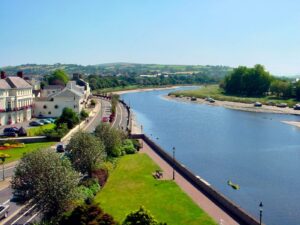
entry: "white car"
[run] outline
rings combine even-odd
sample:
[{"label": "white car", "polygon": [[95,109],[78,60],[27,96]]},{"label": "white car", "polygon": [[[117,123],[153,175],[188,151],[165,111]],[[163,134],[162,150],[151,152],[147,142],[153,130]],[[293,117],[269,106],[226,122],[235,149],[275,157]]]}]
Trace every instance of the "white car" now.
[{"label": "white car", "polygon": [[4,205],[0,204],[0,219],[7,218],[8,216],[9,207],[11,206],[7,205]]}]

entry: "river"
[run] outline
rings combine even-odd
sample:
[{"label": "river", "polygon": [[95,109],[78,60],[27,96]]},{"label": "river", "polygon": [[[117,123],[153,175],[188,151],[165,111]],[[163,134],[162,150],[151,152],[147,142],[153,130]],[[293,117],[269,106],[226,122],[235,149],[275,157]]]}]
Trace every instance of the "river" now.
[{"label": "river", "polygon": [[[201,104],[180,102],[166,99],[162,97],[171,91],[169,90],[143,92],[122,94],[122,98],[130,105],[137,118],[138,122],[143,125],[144,132],[167,151],[171,152],[172,147],[176,147],[176,158],[197,174],[204,178],[218,190],[258,219],[259,213],[258,205],[262,200],[264,206],[263,215],[263,222],[267,224],[282,225],[293,225],[300,224],[300,129],[280,122],[286,120],[300,121],[300,117],[287,115],[245,112]],[[240,190],[234,190],[226,184],[229,179],[241,186]]]}]

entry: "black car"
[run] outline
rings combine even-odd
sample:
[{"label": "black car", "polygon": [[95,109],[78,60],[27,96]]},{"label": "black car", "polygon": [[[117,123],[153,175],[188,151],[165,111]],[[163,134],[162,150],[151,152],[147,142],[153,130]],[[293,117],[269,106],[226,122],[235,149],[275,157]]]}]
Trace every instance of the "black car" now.
[{"label": "black car", "polygon": [[18,133],[19,129],[16,127],[8,127],[4,129],[3,132],[4,133],[5,133],[11,132]]},{"label": "black car", "polygon": [[9,137],[18,137],[18,134],[14,132],[6,132],[5,131],[4,136]]}]

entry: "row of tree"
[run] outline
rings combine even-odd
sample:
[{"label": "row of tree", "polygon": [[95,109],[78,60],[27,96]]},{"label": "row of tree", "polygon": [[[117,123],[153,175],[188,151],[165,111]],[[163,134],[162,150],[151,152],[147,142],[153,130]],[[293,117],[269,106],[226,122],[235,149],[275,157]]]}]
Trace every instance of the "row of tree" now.
[{"label": "row of tree", "polygon": [[157,86],[161,85],[192,84],[212,83],[216,83],[220,81],[220,79],[218,76],[202,74],[203,73],[198,73],[191,75],[173,75],[165,76],[163,75],[155,77],[128,76],[106,76],[104,77],[96,75],[91,75],[86,78],[90,85],[93,90],[102,89],[104,88],[123,87],[134,85],[143,86]]},{"label": "row of tree", "polygon": [[[15,193],[25,199],[31,199],[31,204],[37,204],[37,206],[44,214],[47,218],[59,215],[74,206],[80,197],[78,196],[89,196],[80,192],[89,190],[81,185],[83,175],[85,175],[90,179],[98,179],[99,183],[104,184],[99,180],[103,179],[97,175],[101,174],[107,176],[109,173],[100,173],[104,168],[103,166],[108,158],[121,155],[122,146],[128,146],[126,139],[126,135],[121,131],[115,129],[105,124],[101,124],[96,129],[96,135],[83,132],[79,132],[73,135],[66,149],[68,153],[63,157],[51,150],[40,150],[24,155],[17,167],[12,180],[12,187]],[[136,151],[132,143],[131,153]]]},{"label": "row of tree", "polygon": [[261,96],[270,94],[275,95],[278,97],[287,98],[291,98],[295,97],[300,100],[300,82],[293,82],[292,80],[285,78],[280,78],[272,76],[266,71],[262,65],[256,65],[252,68],[250,68],[243,66],[233,69],[233,71],[228,74],[221,83],[219,87],[223,88],[226,94],[229,94],[245,96]]}]

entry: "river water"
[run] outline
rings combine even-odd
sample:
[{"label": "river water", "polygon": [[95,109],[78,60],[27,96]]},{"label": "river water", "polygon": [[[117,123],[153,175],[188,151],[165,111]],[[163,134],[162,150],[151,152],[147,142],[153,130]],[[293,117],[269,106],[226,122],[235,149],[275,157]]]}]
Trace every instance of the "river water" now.
[{"label": "river water", "polygon": [[[139,123],[143,125],[144,132],[166,150],[171,153],[172,146],[176,148],[176,158],[194,172],[205,179],[218,190],[243,208],[252,215],[258,218],[259,214],[258,206],[261,200],[264,206],[263,215],[263,222],[267,224],[284,225],[291,225],[300,224],[300,129],[280,122],[286,120],[300,121],[300,117],[289,115],[245,112],[201,104],[179,102],[163,98],[170,90],[144,92],[123,94],[122,98],[131,106]],[[240,190],[234,190],[226,184],[229,179],[241,186]]]}]

